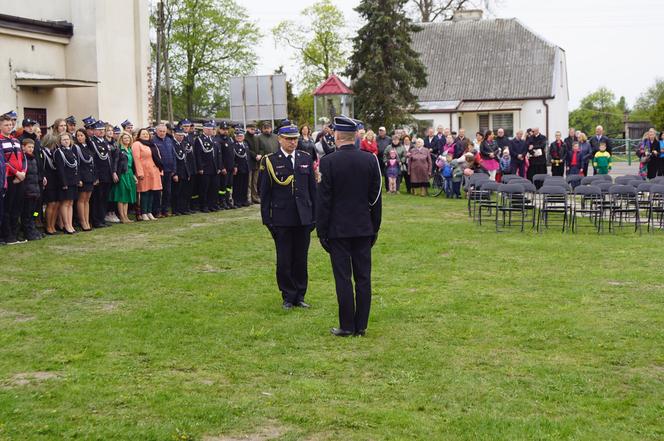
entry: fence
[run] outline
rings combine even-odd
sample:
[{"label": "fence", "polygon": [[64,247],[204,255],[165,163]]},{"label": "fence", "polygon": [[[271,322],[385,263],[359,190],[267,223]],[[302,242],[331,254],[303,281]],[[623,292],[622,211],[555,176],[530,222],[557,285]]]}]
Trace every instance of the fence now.
[{"label": "fence", "polygon": [[642,139],[611,139],[612,147],[612,154],[615,160],[624,160],[629,166],[634,161],[638,162],[637,152]]}]

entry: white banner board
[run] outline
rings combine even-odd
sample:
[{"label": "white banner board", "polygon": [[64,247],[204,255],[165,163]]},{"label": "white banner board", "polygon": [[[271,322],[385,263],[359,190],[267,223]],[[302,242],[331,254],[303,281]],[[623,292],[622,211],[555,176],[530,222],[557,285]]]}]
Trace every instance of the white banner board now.
[{"label": "white banner board", "polygon": [[230,107],[232,120],[241,121],[245,124],[249,121],[256,121],[267,120],[272,121],[287,118],[286,75],[273,75],[233,77],[230,81]]}]

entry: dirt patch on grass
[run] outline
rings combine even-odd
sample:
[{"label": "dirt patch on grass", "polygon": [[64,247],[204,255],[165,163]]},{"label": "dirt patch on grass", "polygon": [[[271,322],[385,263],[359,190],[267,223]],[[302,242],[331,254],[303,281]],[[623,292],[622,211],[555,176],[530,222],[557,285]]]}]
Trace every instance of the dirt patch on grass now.
[{"label": "dirt patch on grass", "polygon": [[40,371],[35,372],[24,372],[18,373],[14,375],[3,383],[7,386],[25,386],[34,385],[48,380],[60,378],[62,376],[56,372]]},{"label": "dirt patch on grass", "polygon": [[0,319],[7,319],[12,320],[17,323],[22,323],[31,321],[35,319],[35,316],[26,315],[12,311],[0,309]]},{"label": "dirt patch on grass", "polygon": [[117,311],[121,309],[123,305],[122,302],[117,301],[113,301],[98,299],[82,299],[81,301],[75,302],[75,306],[84,309],[94,312],[101,313],[112,313]]},{"label": "dirt patch on grass", "polygon": [[283,427],[276,424],[271,424],[264,426],[254,433],[243,435],[231,435],[209,436],[204,436],[202,441],[265,441],[274,440],[283,435],[286,431]]}]

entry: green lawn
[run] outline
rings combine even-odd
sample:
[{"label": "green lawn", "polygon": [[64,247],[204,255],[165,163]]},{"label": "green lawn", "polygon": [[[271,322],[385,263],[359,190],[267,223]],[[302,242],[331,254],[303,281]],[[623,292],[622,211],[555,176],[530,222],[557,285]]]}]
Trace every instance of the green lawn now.
[{"label": "green lawn", "polygon": [[268,232],[260,225],[258,208],[125,225],[73,237],[58,236],[34,243],[0,248],[3,261],[0,298],[0,440],[229,440],[246,436],[254,440],[664,440],[664,236],[533,233],[494,233],[467,220],[463,201],[386,195],[384,199],[384,223],[374,254],[374,298],[367,338],[338,339],[328,333],[337,324],[334,288],[328,257],[314,239],[310,255],[310,310],[283,311],[274,278],[274,248]]}]

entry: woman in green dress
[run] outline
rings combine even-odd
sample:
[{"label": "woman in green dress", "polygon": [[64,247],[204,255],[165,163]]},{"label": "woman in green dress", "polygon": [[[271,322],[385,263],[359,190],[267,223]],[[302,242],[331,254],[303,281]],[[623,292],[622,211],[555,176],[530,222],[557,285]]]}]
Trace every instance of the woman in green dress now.
[{"label": "woman in green dress", "polygon": [[118,139],[119,151],[114,166],[114,170],[118,177],[118,181],[114,183],[110,193],[110,201],[117,202],[119,218],[122,223],[131,223],[128,217],[128,205],[136,203],[137,198],[136,189],[137,179],[134,174],[134,169],[133,158],[131,149],[132,137],[128,132],[122,132]]}]

